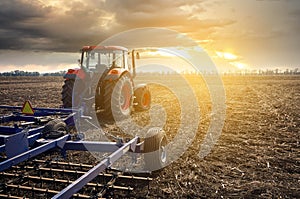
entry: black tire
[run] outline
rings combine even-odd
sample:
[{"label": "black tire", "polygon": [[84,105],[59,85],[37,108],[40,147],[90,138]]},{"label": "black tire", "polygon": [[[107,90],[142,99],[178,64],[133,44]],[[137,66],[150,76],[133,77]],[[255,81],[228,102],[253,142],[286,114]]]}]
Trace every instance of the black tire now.
[{"label": "black tire", "polygon": [[[63,88],[61,93],[62,95],[62,100],[64,109],[65,108],[78,107],[80,102],[80,95],[83,91],[84,93],[85,87],[84,82],[80,79],[75,79],[77,80],[71,79],[67,79],[64,81],[64,85],[61,87]],[[74,91],[74,86],[76,86],[76,88]],[[75,99],[72,98],[75,96]]]},{"label": "black tire", "polygon": [[146,86],[142,86],[137,88],[134,93],[135,97],[134,102],[135,106],[134,107],[136,111],[146,111],[150,109],[151,105],[151,94],[148,87]]},{"label": "black tire", "polygon": [[62,87],[62,93],[61,91],[62,97],[63,107],[66,108],[71,108],[72,106],[72,95],[74,84],[74,80],[70,79],[68,79],[64,81],[64,85]]},{"label": "black tire", "polygon": [[105,119],[112,119],[113,115],[112,117],[111,104],[111,98],[113,90],[115,86],[115,82],[107,82],[105,85],[104,89],[103,102],[104,113]]},{"label": "black tire", "polygon": [[167,157],[167,153],[166,148],[165,148],[168,142],[167,139],[166,135],[163,129],[156,127],[149,129],[146,135],[146,137],[144,141],[144,155],[145,169],[149,171],[152,171],[157,170],[162,168],[166,165]]},{"label": "black tire", "polygon": [[102,109],[103,107],[103,100],[102,100],[103,98],[100,92],[101,88],[100,85],[97,85],[95,92],[95,110],[97,111],[98,109]]},{"label": "black tire", "polygon": [[59,119],[55,119],[51,121],[50,121],[45,125],[43,130],[42,132],[43,138],[48,139],[56,139],[65,135],[70,132],[65,122]]},{"label": "black tire", "polygon": [[133,88],[132,82],[130,78],[128,76],[124,75],[123,75],[116,81],[111,82],[107,81],[105,85],[104,93],[103,97],[104,103],[103,102],[104,109],[104,113],[105,119],[109,119],[109,120],[113,119],[117,121],[119,121],[129,117],[131,113],[132,104]]}]

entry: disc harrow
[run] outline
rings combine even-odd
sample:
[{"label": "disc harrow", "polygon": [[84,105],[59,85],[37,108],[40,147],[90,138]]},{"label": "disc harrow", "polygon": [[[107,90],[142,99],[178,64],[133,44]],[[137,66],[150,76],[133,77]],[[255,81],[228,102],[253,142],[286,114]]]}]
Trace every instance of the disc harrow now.
[{"label": "disc harrow", "polygon": [[[133,175],[129,173],[122,172],[112,167],[115,162],[128,152],[137,153],[143,153],[144,149],[144,142],[138,136],[126,141],[120,138],[111,142],[86,141],[76,134],[70,133],[69,129],[75,127],[75,115],[77,118],[80,111],[72,109],[34,108],[31,115],[20,112],[21,107],[9,106],[0,106],[1,114],[5,113],[0,119],[0,198],[104,198],[116,196],[124,197],[135,188],[137,184],[149,187],[149,182],[153,179],[147,174]],[[87,149],[97,152],[109,154],[100,161],[92,164],[73,161],[67,159],[67,152],[71,151],[68,156],[72,156],[72,152],[86,153]]]},{"label": "disc harrow", "polygon": [[[52,198],[61,191],[61,188],[71,184],[82,175],[95,166],[93,165],[83,164],[54,160],[50,161],[46,159],[34,159],[20,165],[14,166],[8,170],[0,173],[1,178],[0,197],[13,198],[24,198],[24,196],[30,198]],[[71,198],[102,198],[111,197],[115,195],[126,195],[133,190],[136,183],[142,183],[147,186],[152,179],[151,177],[136,176],[126,173],[128,174],[112,169],[106,169],[105,171],[100,173],[93,180],[89,182],[78,192],[73,194]]]}]

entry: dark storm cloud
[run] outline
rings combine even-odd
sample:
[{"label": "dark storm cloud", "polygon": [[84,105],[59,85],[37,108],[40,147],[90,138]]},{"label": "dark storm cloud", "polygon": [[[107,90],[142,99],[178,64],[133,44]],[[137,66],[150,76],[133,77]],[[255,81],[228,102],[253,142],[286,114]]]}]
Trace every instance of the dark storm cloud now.
[{"label": "dark storm cloud", "polygon": [[103,35],[98,29],[92,30],[104,14],[102,11],[94,5],[88,5],[80,2],[62,1],[63,5],[67,8],[65,12],[60,13],[60,8],[56,7],[46,6],[35,1],[11,0],[5,0],[0,2],[0,49],[40,50],[61,51],[75,51],[86,42],[94,42],[95,38],[105,36],[105,30]]},{"label": "dark storm cloud", "polygon": [[12,25],[16,23],[16,22],[20,22],[25,21],[30,18],[36,18],[45,17],[45,13],[49,12],[51,8],[49,7],[42,7],[37,3],[35,1],[35,4],[31,4],[27,2],[16,0],[2,0],[0,3],[0,8],[1,6],[0,13],[0,21],[1,25]]},{"label": "dark storm cloud", "polygon": [[[105,4],[108,9],[116,11],[117,15],[120,12],[133,13],[137,12],[150,13],[155,13],[159,12],[162,13],[167,10],[169,10],[178,11],[178,7],[186,5],[195,5],[195,4],[203,2],[203,0],[201,1],[193,0],[176,0],[178,1],[170,0],[163,0],[165,1],[157,0],[151,0],[153,1],[145,0],[137,0],[139,1],[133,0],[121,0],[123,1],[115,0],[110,0],[105,2]],[[172,12],[168,14],[172,15]]]},{"label": "dark storm cloud", "polygon": [[[199,15],[205,13],[206,10],[202,4],[207,1],[203,0],[179,0],[175,1],[171,0],[163,0],[165,1],[157,0],[150,1],[144,0],[139,1],[131,0],[125,0],[121,1],[115,0],[110,0],[105,2],[105,6],[106,10],[113,12],[118,26],[121,30],[125,30],[133,28],[157,27],[168,28],[187,34],[197,40],[207,40],[209,34],[213,34],[218,28],[222,28],[234,23],[235,21],[224,17],[221,19],[203,19],[199,18]],[[174,41],[168,41],[167,37],[161,42],[161,46],[168,45]],[[151,34],[147,34],[149,35],[150,42]]]},{"label": "dark storm cloud", "polygon": [[25,42],[26,38],[40,38],[46,35],[41,30],[33,28],[27,25],[33,22],[33,21],[40,20],[46,17],[46,13],[51,11],[51,7],[42,7],[39,3],[32,4],[23,1],[11,0],[2,0],[0,3],[0,49],[10,49],[27,48],[29,43]]},{"label": "dark storm cloud", "polygon": [[142,1],[126,0],[121,1],[117,0],[110,0],[106,1],[105,5],[107,9],[115,13],[115,17],[118,23],[123,26],[128,28],[145,27],[166,27],[178,29],[185,28],[185,32],[190,32],[192,28],[195,32],[205,28],[208,29],[208,28],[221,27],[228,25],[235,22],[233,20],[229,20],[225,18],[217,20],[201,20],[195,16],[198,14],[204,13],[207,10],[202,6],[203,0],[198,1],[184,0],[186,1],[181,0],[177,1],[169,0],[160,1],[162,0],[146,1],[147,0]]},{"label": "dark storm cloud", "polygon": [[[166,27],[173,28],[180,31],[201,35],[202,39],[206,39],[205,36],[209,28],[211,33],[215,31],[211,28],[226,26],[234,22],[226,19],[214,20],[199,20],[193,15],[205,12],[205,9],[201,5],[202,1],[185,1],[181,0],[177,1],[166,0],[162,1],[156,0],[152,1],[118,0],[101,1],[99,0],[71,1],[63,0],[59,2],[61,7],[49,6],[34,1],[14,0],[5,0],[0,3],[0,49],[19,49],[38,50],[61,51],[76,51],[80,46],[93,43],[96,44],[108,37],[116,33],[133,28],[148,27]],[[60,12],[60,8],[65,10]]]}]

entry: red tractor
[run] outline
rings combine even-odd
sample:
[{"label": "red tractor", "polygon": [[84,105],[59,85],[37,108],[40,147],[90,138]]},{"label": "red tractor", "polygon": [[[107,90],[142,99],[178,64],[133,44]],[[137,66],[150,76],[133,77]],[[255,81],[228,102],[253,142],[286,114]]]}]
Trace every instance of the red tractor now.
[{"label": "red tractor", "polygon": [[[139,53],[136,53],[135,50],[129,51],[126,48],[117,46],[84,46],[81,50],[81,59],[79,60],[80,68],[78,69],[69,69],[67,73],[64,75],[65,81],[62,92],[63,107],[67,108],[79,106],[79,101],[90,94],[89,99],[93,99],[96,111],[104,111],[105,118],[110,119],[116,115],[128,117],[133,109],[139,111],[144,111],[150,109],[151,99],[151,95],[146,84],[135,85],[134,81],[133,81],[136,75],[135,57],[139,60]],[[76,89],[73,89],[76,81]],[[94,85],[90,83],[94,81]]]}]

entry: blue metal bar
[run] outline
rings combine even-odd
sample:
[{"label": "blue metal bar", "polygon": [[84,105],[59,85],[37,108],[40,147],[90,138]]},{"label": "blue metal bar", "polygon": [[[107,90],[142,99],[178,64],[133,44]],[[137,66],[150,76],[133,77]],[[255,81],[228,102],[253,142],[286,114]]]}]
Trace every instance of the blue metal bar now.
[{"label": "blue metal bar", "polygon": [[[26,129],[12,127],[0,126],[0,138],[5,135],[14,135],[12,134],[18,133]],[[44,126],[39,127],[30,129],[27,130],[28,135],[32,135],[42,131],[44,128]],[[8,136],[4,136],[6,137]]]},{"label": "blue metal bar", "polygon": [[[5,135],[0,135],[0,145],[3,145],[5,143],[5,139],[9,136]],[[0,151],[1,151],[1,150],[0,149]]]},{"label": "blue metal bar", "polygon": [[[69,150],[84,151],[103,152],[113,152],[119,149],[120,145],[117,144],[117,142],[108,142],[88,141],[84,141],[80,140],[78,141],[67,141],[64,146],[64,150]],[[134,149],[131,150],[136,153],[141,152],[143,146],[143,142],[136,144],[136,148]],[[38,143],[44,144],[50,142],[46,140],[40,140],[42,141],[38,141]]]},{"label": "blue metal bar", "polygon": [[[5,127],[1,126],[0,129],[0,145],[3,144],[4,144],[6,138],[9,138],[10,135],[13,135],[20,132],[25,129],[19,128],[9,127]],[[29,136],[40,132],[44,129],[44,126],[39,127],[30,129],[29,129],[27,133]]]},{"label": "blue metal bar", "polygon": [[0,108],[5,109],[14,109],[14,110],[18,109],[22,109],[22,106],[10,106],[4,105],[0,105]]},{"label": "blue metal bar", "polygon": [[10,115],[5,115],[0,117],[0,122],[3,123],[11,121],[12,118],[16,116],[12,114]]},{"label": "blue metal bar", "polygon": [[11,135],[22,131],[24,129],[12,127],[6,126],[0,126],[0,134],[3,135]]},{"label": "blue metal bar", "polygon": [[11,167],[12,166],[24,161],[25,161],[33,157],[45,152],[45,151],[58,147],[62,148],[66,141],[69,137],[69,135],[66,135],[62,137],[54,140],[48,143],[30,150],[18,155],[14,157],[4,161],[0,163],[0,172],[5,170]]},{"label": "blue metal bar", "polygon": [[[40,111],[55,112],[69,113],[73,112],[77,112],[79,110],[74,109],[60,108],[33,108],[34,111]],[[15,110],[22,109],[22,106],[12,106],[0,105],[0,109],[10,109]]]},{"label": "blue metal bar", "polygon": [[44,116],[59,115],[67,115],[71,113],[69,111],[65,112],[61,112],[53,111],[52,112],[48,111],[35,111],[34,114],[34,116]]},{"label": "blue metal bar", "polygon": [[[23,129],[10,127],[6,127],[6,130],[9,131],[10,129],[11,133],[6,133],[2,131],[5,128],[1,127],[0,128],[0,145],[3,144],[4,144],[6,138],[9,138],[9,136],[20,132],[25,129]],[[34,135],[34,134],[42,132],[42,131],[44,128],[44,126],[40,126],[42,127],[33,128],[28,130],[27,134],[30,136],[30,135]],[[13,131],[14,129],[14,133]]]},{"label": "blue metal bar", "polygon": [[74,114],[75,115],[78,113],[74,112],[70,114],[68,114],[70,115],[62,120],[66,123],[67,126],[75,126],[74,118]]},{"label": "blue metal bar", "polygon": [[36,117],[32,116],[17,115],[14,115],[14,117],[12,117],[10,121],[21,121],[32,122],[37,121]]},{"label": "blue metal bar", "polygon": [[[29,146],[32,146],[35,142],[35,141],[41,137],[41,133],[35,133],[35,134],[28,136],[28,140]],[[3,152],[5,152],[5,146],[4,142],[5,143],[4,139],[5,139],[10,136],[6,136],[4,137],[0,137],[0,140],[2,145],[0,147],[0,153]],[[47,143],[49,142],[44,142]]]},{"label": "blue metal bar", "polygon": [[5,152],[5,145],[3,143],[0,147],[0,153],[1,153]]},{"label": "blue metal bar", "polygon": [[119,149],[119,147],[116,142],[101,142],[83,141],[67,141],[64,147],[65,150],[72,150],[85,151],[104,152],[113,152]]},{"label": "blue metal bar", "polygon": [[35,135],[34,134],[42,132],[42,131],[44,128],[44,126],[40,126],[42,127],[33,128],[28,130],[28,132],[27,132],[29,136],[31,135]]},{"label": "blue metal bar", "polygon": [[28,140],[29,146],[33,146],[33,145],[36,141],[37,139],[41,138],[41,133],[38,133],[28,136]]},{"label": "blue metal bar", "polygon": [[[20,128],[5,126],[0,126],[0,135],[10,135],[21,132],[21,131],[25,129]],[[28,130],[28,134],[30,135],[35,134],[35,133],[43,130],[44,126],[40,126],[42,127],[33,128]]]},{"label": "blue metal bar", "polygon": [[72,197],[73,194],[77,193],[80,189],[97,176],[99,175],[99,173],[103,171],[112,164],[123,155],[129,151],[130,149],[134,148],[137,143],[139,137],[135,137],[135,138],[126,143],[122,146],[119,149],[103,160],[98,164],[79,178],[60,192],[60,193],[56,194],[52,199],[64,199]]}]

